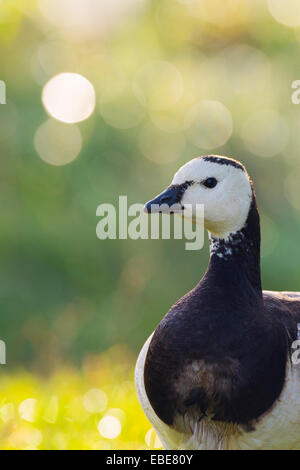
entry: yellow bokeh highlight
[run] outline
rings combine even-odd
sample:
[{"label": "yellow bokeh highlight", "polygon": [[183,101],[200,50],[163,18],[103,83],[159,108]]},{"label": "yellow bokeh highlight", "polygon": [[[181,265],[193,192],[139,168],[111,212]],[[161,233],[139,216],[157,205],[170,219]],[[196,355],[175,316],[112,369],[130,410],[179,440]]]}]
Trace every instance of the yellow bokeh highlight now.
[{"label": "yellow bokeh highlight", "polygon": [[109,416],[109,415],[102,418],[98,425],[98,429],[100,434],[105,438],[112,439],[114,439],[119,436],[120,433],[122,428],[121,425],[120,421],[114,416]]},{"label": "yellow bokeh highlight", "polygon": [[270,12],[274,19],[285,26],[294,27],[300,26],[300,4],[299,0],[267,0],[268,7]]},{"label": "yellow bokeh highlight", "polygon": [[82,144],[81,134],[79,128],[74,125],[70,125],[58,122],[50,118],[49,120],[40,125],[40,126],[36,131],[34,138],[34,145],[37,152],[41,159],[47,163],[58,166],[64,165],[69,163],[76,159],[81,150]]},{"label": "yellow bokeh highlight", "polygon": [[134,370],[135,358],[126,347],[114,346],[104,354],[86,358],[81,368],[77,369],[72,366],[62,366],[47,377],[38,376],[23,372],[7,373],[3,370],[0,379],[0,450],[9,449],[48,449],[52,450],[75,449],[122,449],[126,450],[159,448],[161,445],[154,431],[149,432],[150,425],[137,400],[134,383]]}]

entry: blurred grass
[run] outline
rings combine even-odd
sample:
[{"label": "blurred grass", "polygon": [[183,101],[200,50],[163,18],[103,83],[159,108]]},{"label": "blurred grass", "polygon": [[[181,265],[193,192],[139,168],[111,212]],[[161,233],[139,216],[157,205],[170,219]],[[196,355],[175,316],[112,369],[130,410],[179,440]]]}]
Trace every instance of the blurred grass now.
[{"label": "blurred grass", "polygon": [[[37,374],[30,374],[24,371],[9,373],[2,372],[0,379],[0,449],[107,449],[152,449],[160,447],[160,443],[141,409],[136,397],[133,379],[133,358],[127,347],[115,346],[102,355],[87,357],[80,369],[69,366],[62,366],[48,377],[43,377]],[[114,417],[104,427],[98,424],[106,417]],[[120,431],[117,437],[113,436]]]}]

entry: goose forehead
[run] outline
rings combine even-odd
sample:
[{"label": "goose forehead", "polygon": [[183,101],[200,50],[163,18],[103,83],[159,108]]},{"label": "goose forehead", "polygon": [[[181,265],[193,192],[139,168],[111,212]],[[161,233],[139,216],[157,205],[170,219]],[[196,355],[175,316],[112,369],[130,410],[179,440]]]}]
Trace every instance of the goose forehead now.
[{"label": "goose forehead", "polygon": [[195,158],[180,168],[176,173],[172,181],[172,184],[181,184],[187,181],[194,181],[199,182],[208,177],[214,177],[221,180],[227,177],[241,178],[243,180],[248,178],[247,174],[241,169],[231,165],[217,162],[207,161],[203,158]]}]

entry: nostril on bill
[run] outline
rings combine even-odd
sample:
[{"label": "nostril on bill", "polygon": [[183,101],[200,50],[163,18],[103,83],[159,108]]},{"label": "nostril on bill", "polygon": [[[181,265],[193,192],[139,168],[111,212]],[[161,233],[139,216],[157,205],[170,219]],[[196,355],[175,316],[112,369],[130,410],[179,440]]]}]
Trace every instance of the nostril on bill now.
[{"label": "nostril on bill", "polygon": [[161,196],[160,203],[161,204],[162,204],[170,202],[172,198],[169,196],[163,196],[162,198]]}]

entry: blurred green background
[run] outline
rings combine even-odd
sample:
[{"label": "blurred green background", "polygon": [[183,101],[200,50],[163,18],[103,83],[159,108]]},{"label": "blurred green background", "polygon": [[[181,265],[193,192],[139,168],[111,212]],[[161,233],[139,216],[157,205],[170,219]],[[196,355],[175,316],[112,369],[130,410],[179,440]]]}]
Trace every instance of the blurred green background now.
[{"label": "blurred green background", "polygon": [[[133,368],[139,349],[172,304],[195,285],[204,273],[208,259],[207,240],[201,252],[186,251],[182,240],[99,240],[96,236],[96,207],[102,203],[118,204],[119,195],[127,195],[129,204],[147,201],[167,186],[177,168],[195,156],[215,153],[234,157],[245,164],[255,184],[262,221],[262,276],[264,289],[299,290],[300,282],[299,216],[300,204],[300,107],[292,103],[292,82],[300,78],[300,6],[296,0],[26,0],[0,0],[0,79],[6,83],[6,104],[0,104],[1,185],[0,278],[0,337],[7,344],[7,365],[0,366],[0,448],[151,448],[158,445],[136,401],[133,385]],[[120,428],[118,437],[102,437],[99,421],[107,416],[117,419],[111,423],[112,429]],[[92,404],[83,406],[85,394],[91,390]],[[61,73],[80,74],[79,82],[71,75],[61,77]]]}]

